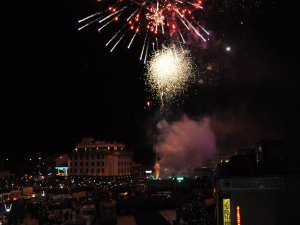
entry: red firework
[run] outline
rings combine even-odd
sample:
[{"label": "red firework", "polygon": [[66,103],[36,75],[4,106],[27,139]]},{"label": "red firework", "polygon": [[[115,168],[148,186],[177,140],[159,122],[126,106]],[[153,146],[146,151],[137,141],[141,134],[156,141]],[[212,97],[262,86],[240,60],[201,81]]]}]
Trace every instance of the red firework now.
[{"label": "red firework", "polygon": [[[159,45],[168,41],[185,43],[185,36],[192,32],[198,36],[202,41],[206,41],[209,34],[197,21],[198,15],[201,15],[203,1],[199,0],[155,0],[151,1],[143,0],[116,0],[105,9],[104,9],[79,21],[81,23],[85,22],[85,25],[81,26],[79,30],[97,21],[101,27],[97,28],[99,32],[113,22],[126,25],[117,29],[116,33],[110,38],[106,45],[112,45],[111,52],[116,47],[129,31],[131,31],[132,35],[128,43],[128,49],[130,47],[137,36],[143,37],[144,40],[142,46],[141,59],[144,57],[145,62],[149,49],[149,45],[152,44],[153,49],[159,48]],[[103,5],[108,3],[102,1],[98,4]]]}]

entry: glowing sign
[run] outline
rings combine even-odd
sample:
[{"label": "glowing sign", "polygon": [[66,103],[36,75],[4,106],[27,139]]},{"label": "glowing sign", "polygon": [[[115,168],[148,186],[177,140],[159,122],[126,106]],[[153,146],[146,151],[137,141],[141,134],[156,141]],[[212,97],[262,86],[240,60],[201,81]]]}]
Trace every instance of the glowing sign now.
[{"label": "glowing sign", "polygon": [[231,221],[230,208],[230,199],[223,199],[223,219],[224,223],[222,224],[227,225],[231,225]]},{"label": "glowing sign", "polygon": [[178,182],[182,182],[184,179],[184,177],[178,177],[176,178]]},{"label": "glowing sign", "polygon": [[152,170],[145,170],[146,175],[147,174],[151,174],[152,172]]},{"label": "glowing sign", "polygon": [[240,206],[237,206],[236,211],[236,217],[237,225],[241,225],[241,219],[240,210]]},{"label": "glowing sign", "polygon": [[56,175],[61,176],[68,176],[68,167],[55,167],[55,168],[57,171]]}]

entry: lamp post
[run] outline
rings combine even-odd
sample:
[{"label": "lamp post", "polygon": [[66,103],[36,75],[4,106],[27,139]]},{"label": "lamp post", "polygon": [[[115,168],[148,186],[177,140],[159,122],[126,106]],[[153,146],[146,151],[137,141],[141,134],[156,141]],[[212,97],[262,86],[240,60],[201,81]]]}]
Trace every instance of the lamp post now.
[{"label": "lamp post", "polygon": [[39,166],[38,164],[39,169],[38,173],[39,172],[38,176],[39,174],[40,176],[40,168],[41,162],[40,164],[41,158],[41,157],[38,158],[38,162]]}]

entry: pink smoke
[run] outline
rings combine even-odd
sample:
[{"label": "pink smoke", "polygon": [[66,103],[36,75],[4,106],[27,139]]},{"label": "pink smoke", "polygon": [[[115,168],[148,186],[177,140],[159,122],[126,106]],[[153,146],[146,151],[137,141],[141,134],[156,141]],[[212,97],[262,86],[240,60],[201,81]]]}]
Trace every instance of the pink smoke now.
[{"label": "pink smoke", "polygon": [[194,168],[205,166],[212,162],[217,154],[214,134],[210,126],[210,118],[203,118],[198,121],[189,119],[187,115],[183,115],[180,121],[169,123],[165,120],[158,122],[157,127],[159,131],[158,134],[159,141],[156,147],[158,153],[161,172],[161,176],[182,175],[192,175]]}]

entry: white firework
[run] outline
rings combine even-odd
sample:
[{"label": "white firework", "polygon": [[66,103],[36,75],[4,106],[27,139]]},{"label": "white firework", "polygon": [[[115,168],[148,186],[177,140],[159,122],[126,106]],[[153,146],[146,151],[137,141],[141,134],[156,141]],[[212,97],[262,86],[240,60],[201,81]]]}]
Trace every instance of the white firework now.
[{"label": "white firework", "polygon": [[169,100],[179,95],[184,93],[193,77],[194,77],[195,66],[191,57],[188,51],[182,49],[174,45],[163,48],[154,52],[149,61],[147,65],[147,84],[151,87],[152,93],[156,96],[161,99],[164,97],[164,99]]}]

